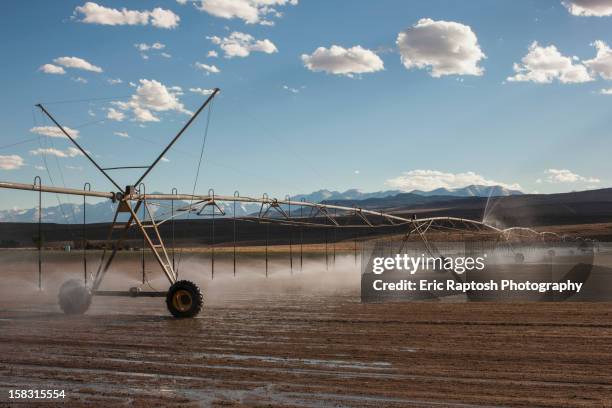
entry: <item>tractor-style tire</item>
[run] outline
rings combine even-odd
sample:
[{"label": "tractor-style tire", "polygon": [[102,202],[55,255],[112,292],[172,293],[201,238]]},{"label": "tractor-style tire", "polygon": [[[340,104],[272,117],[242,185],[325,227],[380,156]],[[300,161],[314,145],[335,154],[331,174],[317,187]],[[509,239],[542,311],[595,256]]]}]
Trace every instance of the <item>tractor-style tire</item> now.
[{"label": "tractor-style tire", "polygon": [[167,292],[166,301],[167,308],[174,317],[179,318],[192,318],[199,314],[203,306],[203,295],[199,288],[195,283],[186,280],[182,280],[174,283]]},{"label": "tractor-style tire", "polygon": [[92,299],[92,295],[89,289],[86,288],[80,280],[72,279],[65,282],[60,288],[58,298],[60,307],[65,314],[70,315],[82,315],[89,309]]}]

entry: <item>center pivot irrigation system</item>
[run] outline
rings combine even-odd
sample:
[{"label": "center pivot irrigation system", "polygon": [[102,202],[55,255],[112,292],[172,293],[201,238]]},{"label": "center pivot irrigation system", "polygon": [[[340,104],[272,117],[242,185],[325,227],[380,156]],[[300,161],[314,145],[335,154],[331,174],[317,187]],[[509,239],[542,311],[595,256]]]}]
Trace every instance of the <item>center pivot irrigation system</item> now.
[{"label": "center pivot irrigation system", "polygon": [[[270,198],[264,194],[262,198],[242,197],[238,195],[230,196],[187,194],[146,194],[142,182],[146,177],[220,91],[217,87],[149,166],[136,167],[132,166],[103,168],[92,157],[47,110],[42,104],[36,105],[80,151],[117,189],[113,192],[104,192],[45,186],[40,183],[26,184],[0,181],[0,188],[23,190],[111,199],[117,206],[97,270],[83,284],[80,280],[70,279],[61,286],[59,294],[59,305],[66,314],[84,314],[89,307],[93,296],[130,296],[165,297],[167,307],[171,314],[178,318],[195,317],[203,306],[202,292],[194,282],[180,279],[160,233],[160,225],[186,212],[201,214],[204,209],[209,207],[225,216],[221,203],[244,203],[258,204],[260,208],[259,215],[239,217],[241,220],[300,227],[341,228],[353,228],[357,231],[365,228],[406,227],[405,236],[416,235],[428,246],[425,234],[431,231],[455,231],[493,234],[503,239],[508,239],[510,234],[528,235],[545,238],[547,233],[540,233],[527,228],[516,228],[500,229],[483,222],[455,217],[407,218],[382,212],[352,207],[302,201],[293,201],[288,197],[284,200]],[[144,291],[136,287],[124,292],[99,290],[100,286],[127,234],[134,227],[141,233],[144,240],[171,285],[167,291]],[[150,206],[159,201],[174,201],[179,200],[191,201],[189,205],[179,209],[169,217],[157,220]],[[109,175],[108,170],[141,168],[145,170],[136,182],[123,188]],[[125,213],[129,216],[126,222],[119,221],[120,213]],[[309,211],[308,216],[304,217],[304,210]]]}]

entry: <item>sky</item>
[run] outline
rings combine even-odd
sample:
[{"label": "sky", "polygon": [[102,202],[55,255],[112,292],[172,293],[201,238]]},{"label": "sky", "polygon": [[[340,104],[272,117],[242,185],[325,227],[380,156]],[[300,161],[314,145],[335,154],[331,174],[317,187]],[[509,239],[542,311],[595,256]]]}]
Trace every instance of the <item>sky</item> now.
[{"label": "sky", "polygon": [[[34,105],[42,104],[103,167],[149,165],[216,86],[222,90],[209,111],[205,111],[145,180],[147,191],[177,191],[226,194],[285,196],[323,189],[365,191],[457,188],[472,184],[499,185],[529,193],[549,193],[610,187],[612,164],[609,160],[612,84],[612,0],[528,0],[326,1],[322,0],[54,1],[5,1],[1,19],[0,180],[29,183],[39,174],[44,184],[80,188],[88,181],[94,190],[115,190]],[[1,191],[0,208],[30,208],[37,198],[30,192]],[[121,186],[133,183],[143,170],[124,170],[111,172]],[[203,139],[206,143],[199,175],[197,170]]]}]

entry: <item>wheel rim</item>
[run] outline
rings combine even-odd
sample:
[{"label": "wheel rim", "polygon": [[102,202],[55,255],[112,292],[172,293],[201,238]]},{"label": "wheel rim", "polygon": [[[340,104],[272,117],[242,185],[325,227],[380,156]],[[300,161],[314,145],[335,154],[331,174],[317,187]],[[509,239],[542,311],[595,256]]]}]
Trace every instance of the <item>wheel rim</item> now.
[{"label": "wheel rim", "polygon": [[181,312],[185,312],[189,311],[192,306],[193,302],[192,294],[186,290],[182,289],[175,292],[172,297],[172,302],[175,309]]}]

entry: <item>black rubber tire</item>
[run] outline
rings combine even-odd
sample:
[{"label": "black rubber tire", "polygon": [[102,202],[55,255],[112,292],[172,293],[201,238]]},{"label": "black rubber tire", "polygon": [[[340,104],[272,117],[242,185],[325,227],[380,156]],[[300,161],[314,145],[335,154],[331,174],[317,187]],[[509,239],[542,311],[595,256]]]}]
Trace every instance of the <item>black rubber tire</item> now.
[{"label": "black rubber tire", "polygon": [[86,288],[80,280],[72,279],[65,282],[60,288],[58,296],[59,305],[63,312],[68,315],[82,315],[89,309],[92,299],[92,295],[89,289]]},{"label": "black rubber tire", "polygon": [[175,318],[193,318],[199,314],[203,306],[203,296],[201,291],[195,283],[186,280],[182,280],[174,283],[167,292],[166,301],[167,308]]}]

